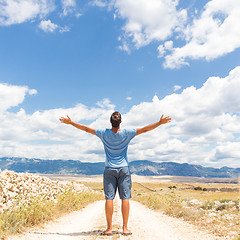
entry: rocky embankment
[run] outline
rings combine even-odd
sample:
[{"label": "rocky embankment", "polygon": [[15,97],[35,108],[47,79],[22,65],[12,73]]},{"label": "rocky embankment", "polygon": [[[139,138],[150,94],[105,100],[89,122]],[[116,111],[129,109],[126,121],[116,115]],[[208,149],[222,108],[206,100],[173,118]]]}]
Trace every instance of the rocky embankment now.
[{"label": "rocky embankment", "polygon": [[84,185],[76,185],[73,183],[61,183],[58,181],[54,181],[46,177],[35,175],[37,174],[21,173],[17,173],[13,171],[6,170],[2,171],[0,169],[0,212],[17,207],[21,205],[26,205],[31,204],[31,202],[34,198],[39,197],[42,199],[52,200],[56,200],[58,195],[70,189],[71,189],[77,192],[88,190]]}]

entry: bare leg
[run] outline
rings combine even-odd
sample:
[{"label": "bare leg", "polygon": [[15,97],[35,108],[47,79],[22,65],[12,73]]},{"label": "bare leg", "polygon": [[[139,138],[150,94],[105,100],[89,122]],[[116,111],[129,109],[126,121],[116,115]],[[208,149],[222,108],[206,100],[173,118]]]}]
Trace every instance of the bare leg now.
[{"label": "bare leg", "polygon": [[122,209],[123,225],[123,234],[126,234],[130,232],[127,227],[129,215],[130,206],[129,199],[123,199],[122,202]]},{"label": "bare leg", "polygon": [[105,234],[111,234],[112,232],[112,224],[113,208],[113,200],[111,200],[107,199],[105,203],[105,211],[107,223],[107,228],[105,232]]}]

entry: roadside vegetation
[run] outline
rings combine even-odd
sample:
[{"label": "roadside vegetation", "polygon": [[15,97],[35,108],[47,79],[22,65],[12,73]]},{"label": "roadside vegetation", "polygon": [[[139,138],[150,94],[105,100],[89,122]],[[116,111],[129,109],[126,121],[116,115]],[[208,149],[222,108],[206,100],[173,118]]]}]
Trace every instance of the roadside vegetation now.
[{"label": "roadside vegetation", "polygon": [[[0,239],[4,240],[10,235],[22,232],[27,228],[52,220],[72,211],[79,210],[83,208],[90,203],[104,198],[102,193],[94,191],[91,189],[79,184],[73,183],[62,184],[44,177],[42,177],[32,174],[21,174],[9,171],[1,172],[0,185],[1,200],[0,217]],[[24,181],[24,189],[22,186]]]},{"label": "roadside vegetation", "polygon": [[203,229],[218,236],[221,239],[225,239],[240,240],[240,213],[239,209],[240,205],[240,194],[236,185],[232,184],[202,184],[194,186],[182,184],[169,184],[161,183],[157,184],[153,183],[145,183],[143,184],[133,183],[133,199],[142,203],[152,209],[162,211],[164,214],[184,219],[184,220],[194,224]]},{"label": "roadside vegetation", "polygon": [[103,195],[98,193],[92,192],[82,192],[78,193],[70,189],[65,192],[61,194],[59,194],[55,200],[51,200],[43,199],[41,196],[30,200],[31,204],[25,205],[20,206],[12,210],[4,211],[0,214],[0,232],[1,240],[5,239],[7,235],[18,233],[22,231],[27,227],[31,227],[36,225],[47,221],[52,220],[72,211],[79,210],[83,208],[90,203],[99,200],[103,199]]}]

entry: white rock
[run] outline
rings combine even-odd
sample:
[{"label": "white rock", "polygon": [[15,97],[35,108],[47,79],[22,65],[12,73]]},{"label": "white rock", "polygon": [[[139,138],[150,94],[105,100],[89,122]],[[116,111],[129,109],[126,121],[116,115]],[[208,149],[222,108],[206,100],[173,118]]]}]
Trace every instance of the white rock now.
[{"label": "white rock", "polygon": [[56,201],[57,195],[60,193],[62,193],[68,189],[72,189],[75,192],[80,192],[84,191],[88,189],[83,185],[78,185],[74,183],[68,184],[62,184],[57,181],[53,181],[46,177],[42,177],[35,174],[23,173],[18,173],[11,171],[6,170],[2,171],[0,169],[0,212],[16,206],[32,204],[32,197],[39,196],[46,199],[50,199]]}]

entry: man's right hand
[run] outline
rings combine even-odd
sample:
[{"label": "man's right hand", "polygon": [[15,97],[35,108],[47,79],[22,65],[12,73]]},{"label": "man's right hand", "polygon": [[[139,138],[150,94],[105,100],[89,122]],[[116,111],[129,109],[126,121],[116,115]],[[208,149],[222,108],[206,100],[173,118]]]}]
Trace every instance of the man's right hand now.
[{"label": "man's right hand", "polygon": [[71,118],[67,115],[67,118],[63,117],[62,117],[59,119],[61,123],[69,124],[73,123],[72,122]]}]

